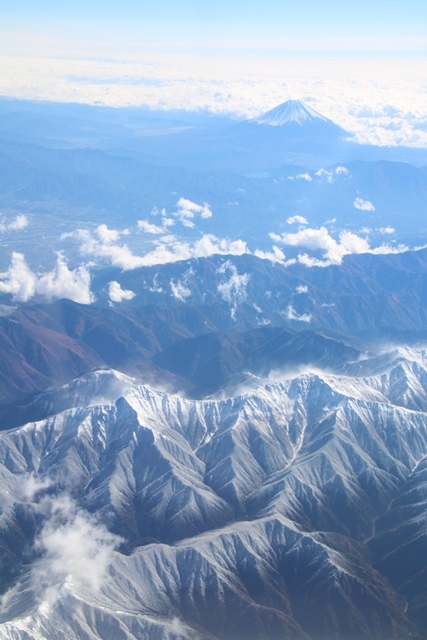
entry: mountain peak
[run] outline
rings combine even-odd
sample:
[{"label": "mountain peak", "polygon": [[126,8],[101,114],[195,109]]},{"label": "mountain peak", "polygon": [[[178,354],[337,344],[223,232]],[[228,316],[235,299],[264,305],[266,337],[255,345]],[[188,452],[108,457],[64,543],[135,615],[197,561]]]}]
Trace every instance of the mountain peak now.
[{"label": "mountain peak", "polygon": [[277,127],[292,123],[302,126],[307,123],[311,123],[320,121],[330,123],[331,121],[310,107],[306,105],[301,101],[297,100],[289,100],[285,102],[253,119],[252,122],[261,125],[265,125]]}]

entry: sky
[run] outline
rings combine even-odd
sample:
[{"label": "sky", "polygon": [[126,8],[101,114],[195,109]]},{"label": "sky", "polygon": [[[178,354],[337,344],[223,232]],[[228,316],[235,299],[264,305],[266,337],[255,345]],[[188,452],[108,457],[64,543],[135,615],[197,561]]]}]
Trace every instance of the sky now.
[{"label": "sky", "polygon": [[403,31],[412,36],[417,35],[423,36],[425,32],[423,26],[427,18],[427,9],[422,0],[414,1],[390,0],[386,4],[364,0],[343,3],[341,0],[307,0],[300,2],[281,0],[265,0],[261,3],[257,0],[218,0],[214,3],[201,2],[197,0],[161,0],[154,2],[135,0],[112,1],[54,0],[16,0],[12,2],[2,2],[1,12],[6,25],[13,24],[27,28],[33,26],[59,24],[65,29],[67,24],[81,24],[84,20],[92,25],[119,24],[158,25],[162,27],[170,25],[186,28],[196,26],[204,31],[212,28],[219,30],[231,28],[235,30],[250,28],[254,30],[267,28],[279,34],[288,29],[303,33],[314,28],[327,34],[344,28],[346,33],[371,31],[377,35],[390,29],[397,35]]},{"label": "sky", "polygon": [[213,112],[252,117],[290,98],[303,100],[351,132],[359,142],[427,146],[427,3],[423,0],[390,0],[387,4],[373,1],[306,0],[302,2],[282,0],[219,0],[210,3],[191,0],[123,0],[119,1],[47,0],[0,0],[0,97],[93,103],[116,106],[143,105],[155,108],[209,109]]}]

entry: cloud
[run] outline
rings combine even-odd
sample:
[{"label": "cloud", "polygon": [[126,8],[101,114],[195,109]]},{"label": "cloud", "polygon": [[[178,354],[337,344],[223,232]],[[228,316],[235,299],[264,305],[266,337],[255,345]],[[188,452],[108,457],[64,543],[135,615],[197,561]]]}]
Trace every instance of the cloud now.
[{"label": "cloud", "polygon": [[17,231],[22,230],[28,226],[29,222],[27,216],[23,214],[15,216],[15,219],[10,222],[0,221],[0,231],[1,233],[9,231]]},{"label": "cloud", "polygon": [[[26,590],[30,587],[38,602],[48,612],[59,596],[62,589],[69,583],[77,583],[88,588],[93,592],[98,592],[104,583],[106,574],[116,548],[123,542],[122,538],[108,531],[105,525],[99,521],[95,515],[87,512],[79,507],[67,494],[52,496],[46,495],[37,505],[38,515],[44,519],[41,529],[35,540],[33,548],[37,555],[25,577],[3,594],[0,600],[0,606],[3,611],[10,606],[14,606],[16,599],[20,597],[22,592],[22,581],[26,581]],[[34,477],[28,478],[23,482],[27,484],[26,499],[32,499],[41,488],[47,488],[46,481],[39,481]]]},{"label": "cloud", "polygon": [[146,220],[138,220],[137,224],[139,229],[142,229],[145,233],[154,234],[160,234],[165,233],[165,230],[163,226],[159,226],[151,223]]},{"label": "cloud", "polygon": [[0,274],[0,292],[10,294],[13,300],[19,302],[26,302],[36,295],[42,296],[49,301],[53,299],[67,298],[83,304],[89,304],[95,300],[90,290],[90,273],[84,266],[80,266],[73,270],[69,269],[62,253],[57,253],[57,262],[55,268],[50,272],[39,274],[33,273],[26,263],[24,255],[13,251],[10,265],[7,271]]},{"label": "cloud", "polygon": [[185,299],[191,295],[191,290],[183,282],[179,280],[176,282],[171,278],[170,284],[173,297],[185,303]]},{"label": "cloud", "polygon": [[35,499],[38,493],[52,486],[52,481],[48,478],[41,479],[36,477],[33,473],[30,473],[23,478],[20,492],[23,499],[31,502]]},{"label": "cloud", "polygon": [[232,308],[231,312],[231,316],[234,320],[237,305],[247,299],[247,292],[246,288],[250,278],[250,274],[246,273],[242,275],[238,274],[236,266],[229,261],[226,261],[217,271],[218,274],[229,274],[229,279],[219,284],[217,288],[220,295],[225,301],[229,303]]},{"label": "cloud", "polygon": [[350,172],[346,167],[342,166],[337,166],[335,169],[335,173],[338,175],[350,175]]},{"label": "cloud", "polygon": [[216,254],[225,255],[241,255],[249,252],[246,243],[241,240],[231,240],[217,237],[211,234],[204,234],[199,239],[192,243],[180,241],[173,235],[164,236],[156,240],[153,240],[154,248],[143,256],[134,255],[127,245],[114,244],[110,241],[104,243],[100,238],[95,237],[90,231],[81,229],[71,233],[65,234],[61,238],[68,238],[72,237],[78,240],[80,244],[79,249],[82,255],[102,260],[124,270],[130,270],[142,267],[169,263],[196,258],[209,257]]},{"label": "cloud", "polygon": [[181,279],[175,282],[172,278],[170,281],[170,285],[173,297],[185,303],[185,299],[191,296],[191,290],[188,286],[188,283],[191,276],[194,275],[192,268],[190,268],[182,275]]},{"label": "cloud", "polygon": [[269,260],[273,262],[277,262],[283,264],[285,264],[286,259],[285,255],[281,249],[274,245],[271,252],[264,251],[257,249],[253,252],[255,256],[261,259]]},{"label": "cloud", "polygon": [[162,287],[158,282],[158,274],[156,274],[153,278],[153,283],[151,287],[147,287],[150,292],[157,293],[163,293],[164,291]]},{"label": "cloud", "polygon": [[304,314],[298,315],[295,310],[293,306],[290,304],[287,308],[285,314],[286,319],[291,320],[303,322],[309,323],[312,319],[312,315],[310,314]]},{"label": "cloud", "polygon": [[0,274],[0,292],[10,294],[14,301],[22,302],[26,302],[35,295],[37,280],[36,276],[29,268],[22,253],[13,252],[11,258],[11,262],[7,271]]},{"label": "cloud", "polygon": [[96,232],[101,241],[106,244],[112,243],[117,241],[124,232],[121,232],[117,230],[110,229],[104,224],[97,226]]},{"label": "cloud", "polygon": [[378,229],[379,233],[383,234],[384,235],[391,234],[395,233],[396,229],[390,226],[386,226],[388,227],[383,227]]},{"label": "cloud", "polygon": [[137,224],[138,228],[149,234],[160,235],[165,233],[169,227],[174,226],[175,222],[172,218],[168,218],[166,214],[166,210],[164,208],[160,211],[155,207],[150,214],[154,216],[161,215],[162,218],[161,225],[158,225],[151,223],[147,220],[138,220]]},{"label": "cloud", "polygon": [[283,233],[280,237],[280,241],[288,245],[314,250],[319,250],[323,252],[323,258],[331,264],[340,264],[343,256],[349,253],[365,253],[369,248],[369,243],[364,239],[350,232],[346,231],[340,234],[340,240],[336,241],[329,233],[325,226],[319,229],[309,228],[303,229],[295,233]]},{"label": "cloud", "polygon": [[120,284],[116,281],[111,281],[109,284],[109,297],[112,302],[119,303],[123,301],[128,301],[134,298],[136,294],[130,290],[126,290],[122,289]]},{"label": "cloud", "polygon": [[316,171],[315,175],[319,178],[325,178],[328,183],[332,183],[335,181],[334,172],[333,170],[327,170],[323,168],[322,168],[317,171]]},{"label": "cloud", "polygon": [[404,252],[409,251],[409,247],[403,244],[395,245],[383,244],[379,246],[371,249],[370,253],[378,255],[383,254],[395,254]]},{"label": "cloud", "polygon": [[290,217],[288,217],[286,222],[291,225],[297,223],[302,225],[306,225],[308,224],[308,220],[304,217],[299,215],[295,215]]},{"label": "cloud", "polygon": [[308,286],[306,285],[299,285],[298,287],[297,285],[296,292],[298,294],[303,294],[308,292]]},{"label": "cloud", "polygon": [[47,517],[39,535],[35,542],[35,548],[41,555],[41,559],[34,565],[32,579],[37,583],[39,596],[52,604],[65,582],[70,579],[86,586],[96,592],[100,589],[114,550],[123,541],[120,537],[109,532],[105,525],[97,521],[96,517],[79,508],[73,500],[64,494],[59,497],[49,498],[45,505],[48,512]]},{"label": "cloud", "polygon": [[357,197],[356,198],[354,202],[354,207],[357,209],[365,211],[375,211],[375,208],[371,201],[365,200],[361,199],[363,198]]},{"label": "cloud", "polygon": [[276,242],[280,242],[286,245],[323,252],[321,259],[315,256],[311,256],[306,253],[302,253],[298,255],[298,262],[306,266],[311,267],[315,266],[322,267],[334,264],[341,264],[343,257],[350,254],[375,253],[373,254],[399,253],[408,250],[407,246],[402,244],[395,246],[384,244],[377,247],[371,247],[367,239],[348,231],[341,232],[338,240],[332,237],[329,232],[324,226],[318,229],[312,228],[304,228],[295,233],[269,234]]},{"label": "cloud", "polygon": [[[420,52],[418,57],[371,57],[342,54],[342,50],[353,46],[354,39],[340,39],[340,56],[283,56],[283,40],[258,44],[269,52],[267,58],[257,47],[254,55],[241,55],[235,50],[239,40],[227,41],[228,50],[221,55],[205,55],[201,58],[187,53],[183,49],[166,54],[154,46],[150,51],[138,51],[124,43],[114,53],[110,45],[106,51],[92,41],[84,50],[81,41],[71,54],[65,41],[49,45],[45,38],[32,45],[27,34],[4,33],[0,40],[9,43],[20,54],[1,57],[3,72],[0,76],[0,94],[7,97],[65,102],[98,104],[122,107],[145,105],[155,109],[182,109],[192,111],[208,110],[215,113],[235,114],[254,117],[290,98],[302,99],[348,131],[353,140],[365,144],[427,146],[425,95],[424,81],[427,74],[427,61],[425,55],[425,39],[400,37],[398,47]],[[299,48],[312,49],[314,41],[305,39],[305,45],[298,44]],[[376,42],[364,38],[364,46],[377,47]],[[139,38],[139,47],[148,48],[147,40]],[[295,39],[286,38],[287,48],[292,49]],[[394,37],[386,48],[390,52],[396,44]],[[144,65],[144,78],[141,82],[141,65]],[[330,39],[321,48],[332,46]],[[246,42],[240,49],[248,49]]]},{"label": "cloud", "polygon": [[346,167],[342,166],[338,166],[331,169],[326,169],[322,168],[315,172],[315,176],[321,179],[326,179],[327,182],[331,184],[335,182],[339,176],[346,176],[351,175],[349,171]]},{"label": "cloud", "polygon": [[90,289],[91,281],[91,277],[89,272],[86,267],[80,266],[73,270],[70,270],[62,254],[58,253],[56,266],[54,270],[39,276],[36,286],[36,293],[49,300],[62,298],[66,298],[82,304],[91,304],[95,299]]},{"label": "cloud", "polygon": [[181,197],[177,203],[177,210],[172,215],[180,220],[183,225],[190,228],[194,228],[195,225],[193,220],[198,213],[202,219],[206,219],[212,217],[212,211],[209,204],[205,203],[202,205],[195,203],[185,198]]},{"label": "cloud", "polygon": [[309,182],[310,182],[314,179],[310,176],[311,175],[306,172],[307,173],[302,173],[295,176],[295,179],[303,179]]}]

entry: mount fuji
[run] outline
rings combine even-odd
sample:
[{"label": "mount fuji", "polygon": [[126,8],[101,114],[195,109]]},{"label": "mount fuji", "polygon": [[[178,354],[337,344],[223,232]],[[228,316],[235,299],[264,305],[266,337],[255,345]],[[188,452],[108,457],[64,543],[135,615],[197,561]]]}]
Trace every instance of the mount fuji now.
[{"label": "mount fuji", "polygon": [[275,126],[282,126],[291,123],[295,123],[301,126],[305,126],[307,122],[313,123],[318,123],[319,120],[327,123],[334,124],[331,120],[321,115],[320,113],[298,100],[289,100],[251,120],[251,122],[264,125]]},{"label": "mount fuji", "polygon": [[268,111],[244,123],[247,126],[258,125],[259,130],[266,131],[270,128],[275,128],[275,135],[286,135],[288,139],[291,138],[302,140],[309,137],[313,140],[325,138],[330,142],[335,139],[342,139],[351,135],[333,122],[299,100],[289,100]]}]

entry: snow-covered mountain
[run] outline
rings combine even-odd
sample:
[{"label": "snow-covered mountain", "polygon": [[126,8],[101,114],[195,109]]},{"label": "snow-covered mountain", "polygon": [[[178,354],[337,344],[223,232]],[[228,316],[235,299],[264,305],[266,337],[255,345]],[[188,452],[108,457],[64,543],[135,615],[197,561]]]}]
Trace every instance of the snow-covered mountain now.
[{"label": "snow-covered mountain", "polygon": [[[407,592],[408,603],[381,574],[385,547],[388,558],[397,553],[407,533],[388,536],[384,547],[385,525],[377,519],[403,501],[415,528],[422,532],[427,514],[413,487],[421,487],[423,462],[427,454],[427,355],[423,349],[400,349],[376,358],[361,360],[339,376],[319,370],[289,377],[263,379],[225,399],[192,401],[136,384],[133,379],[111,370],[95,371],[56,391],[59,405],[64,394],[70,405],[49,418],[0,434],[2,574],[1,636],[8,639],[49,638],[163,638],[371,638],[400,640],[415,632],[411,619],[413,605],[417,620],[421,619],[419,597]],[[406,577],[415,581],[416,564]],[[404,498],[412,486],[411,503]]]},{"label": "snow-covered mountain", "polygon": [[274,127],[280,127],[292,123],[298,124],[302,127],[307,123],[326,122],[333,124],[331,120],[325,117],[309,106],[298,100],[289,100],[283,103],[253,119],[252,122],[262,125],[266,125]]}]

